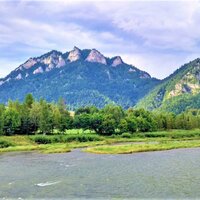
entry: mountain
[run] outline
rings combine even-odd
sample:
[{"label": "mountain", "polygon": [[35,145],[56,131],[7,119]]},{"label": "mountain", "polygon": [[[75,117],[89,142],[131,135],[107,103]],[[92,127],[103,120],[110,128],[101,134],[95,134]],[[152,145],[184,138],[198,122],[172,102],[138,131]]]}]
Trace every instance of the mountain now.
[{"label": "mountain", "polygon": [[178,69],[171,75],[165,79],[157,86],[136,105],[137,108],[144,108],[150,110],[167,111],[176,113],[180,113],[186,110],[195,108],[200,109],[200,60],[199,58],[184,65]]},{"label": "mountain", "polygon": [[81,50],[75,46],[74,49],[68,52],[64,53],[54,50],[39,57],[30,58],[4,78],[0,80],[0,102],[7,102],[9,99],[22,101],[27,93],[32,93],[37,99],[44,98],[49,101],[57,101],[60,97],[64,98],[69,108],[73,109],[80,106],[89,105],[94,105],[101,107],[108,103],[115,103],[121,105],[125,108],[132,106],[160,82],[158,79],[153,78],[146,72],[142,71],[135,67],[124,62],[120,56],[108,58],[95,49],[87,49]]}]

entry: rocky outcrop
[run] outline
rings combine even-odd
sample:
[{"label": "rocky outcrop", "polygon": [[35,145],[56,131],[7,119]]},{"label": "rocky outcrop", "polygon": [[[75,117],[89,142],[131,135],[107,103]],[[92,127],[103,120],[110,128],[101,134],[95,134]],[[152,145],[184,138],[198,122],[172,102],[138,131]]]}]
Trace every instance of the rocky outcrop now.
[{"label": "rocky outcrop", "polygon": [[9,82],[11,79],[9,76],[5,81],[5,82]]},{"label": "rocky outcrop", "polygon": [[79,60],[81,57],[81,50],[79,48],[75,47],[74,48],[71,52],[70,50],[67,60],[68,58],[68,61],[73,62]]},{"label": "rocky outcrop", "polygon": [[55,66],[55,64],[51,63],[46,67],[45,71],[48,72],[52,70]]},{"label": "rocky outcrop", "polygon": [[92,49],[87,58],[86,57],[86,61],[91,62],[101,63],[102,64],[107,65],[106,59],[100,52],[95,49]]},{"label": "rocky outcrop", "polygon": [[195,72],[194,73],[188,72],[177,82],[173,90],[170,91],[166,98],[170,98],[176,96],[183,95],[181,94],[188,93],[195,94],[200,92],[199,74],[199,68],[195,68]]},{"label": "rocky outcrop", "polygon": [[136,71],[136,70],[132,68],[129,68],[129,73],[137,72]]},{"label": "rocky outcrop", "polygon": [[34,58],[31,58],[25,62],[22,66],[23,68],[28,69],[35,65],[37,62],[38,61]]},{"label": "rocky outcrop", "polygon": [[45,71],[47,71],[47,72],[52,70],[53,68],[58,67],[58,68],[64,66],[66,64],[64,59],[63,59],[62,55],[61,55],[55,51],[53,51],[49,56],[41,60],[40,62],[45,64],[46,65],[48,66],[46,67]]},{"label": "rocky outcrop", "polygon": [[0,81],[0,86],[4,84],[4,81]]},{"label": "rocky outcrop", "polygon": [[43,67],[38,67],[37,69],[33,71],[33,74],[37,74],[42,73],[44,72],[42,68]]},{"label": "rocky outcrop", "polygon": [[61,56],[59,56],[57,65],[55,66],[58,68],[62,67],[66,65],[66,63],[63,57]]},{"label": "rocky outcrop", "polygon": [[[3,85],[6,81],[6,79],[13,80],[11,79],[16,80],[25,79],[30,76],[33,75],[43,73],[47,73],[52,70],[56,68],[60,68],[63,67],[72,62],[79,60],[82,62],[86,61],[88,62],[95,63],[99,63],[105,65],[108,67],[113,66],[111,67],[116,67],[122,64],[125,64],[120,56],[118,56],[111,58],[107,58],[97,50],[96,49],[88,50],[90,49],[80,50],[79,48],[75,47],[70,51],[63,54],[59,51],[53,50],[39,57],[30,58],[23,64],[14,70],[15,74],[1,80],[0,85]],[[133,66],[133,68],[128,69],[128,73],[131,73],[136,71]],[[111,77],[109,71],[108,72],[108,78],[111,79]],[[145,77],[140,77],[143,78],[147,78]]]},{"label": "rocky outcrop", "polygon": [[123,62],[120,56],[118,56],[114,58],[112,63],[111,66],[115,67],[121,64],[123,64]]},{"label": "rocky outcrop", "polygon": [[20,73],[14,78],[17,80],[23,79],[22,78],[22,74]]}]

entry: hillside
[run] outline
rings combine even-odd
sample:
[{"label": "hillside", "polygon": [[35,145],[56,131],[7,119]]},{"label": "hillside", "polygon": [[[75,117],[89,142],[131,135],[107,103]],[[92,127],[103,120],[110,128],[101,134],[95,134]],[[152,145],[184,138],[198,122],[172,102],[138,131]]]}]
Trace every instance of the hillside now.
[{"label": "hillside", "polygon": [[0,80],[0,102],[4,103],[8,101],[9,99],[22,101],[27,93],[32,93],[37,99],[44,98],[49,101],[57,101],[60,97],[64,98],[69,108],[72,109],[82,106],[89,105],[95,105],[98,107],[102,107],[108,103],[116,103],[126,108],[133,106],[153,88],[161,81],[151,77],[148,73],[144,72],[133,66],[127,64],[118,56],[111,58],[104,57],[100,52],[95,49],[89,50],[81,50],[76,47],[71,51],[63,53],[54,50],[39,57],[28,59],[25,63],[21,65],[4,78]]},{"label": "hillside", "polygon": [[188,109],[196,108],[200,108],[200,58],[184,65],[177,70],[171,75],[165,79],[157,86],[147,95],[135,106],[138,108],[144,108],[150,110],[157,110],[168,111],[176,113],[180,113]]}]

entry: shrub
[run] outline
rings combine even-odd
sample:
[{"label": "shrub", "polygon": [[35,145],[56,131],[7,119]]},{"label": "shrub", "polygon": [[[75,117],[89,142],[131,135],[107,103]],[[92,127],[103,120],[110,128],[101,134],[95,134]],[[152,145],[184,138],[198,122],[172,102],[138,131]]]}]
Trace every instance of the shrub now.
[{"label": "shrub", "polygon": [[133,136],[129,133],[123,133],[121,136],[124,138],[131,138]]},{"label": "shrub", "polygon": [[36,136],[32,138],[31,139],[38,144],[49,144],[53,142],[52,137],[44,136]]},{"label": "shrub", "polygon": [[64,142],[64,137],[62,136],[53,136],[52,138],[51,136],[52,143],[60,143]]},{"label": "shrub", "polygon": [[87,137],[88,141],[101,141],[102,140],[99,136],[93,135],[88,135]]},{"label": "shrub", "polygon": [[58,136],[46,136],[40,135],[32,137],[31,136],[31,140],[32,140],[38,144],[45,144],[56,143],[73,142],[73,141],[80,142],[98,141],[102,140],[101,139],[98,135],[81,135],[75,134],[77,135]]},{"label": "shrub", "polygon": [[0,148],[6,148],[10,146],[12,146],[14,145],[10,142],[4,140],[0,140]]},{"label": "shrub", "polygon": [[144,135],[142,136],[150,138],[163,137],[175,139],[187,138],[194,137],[198,137],[200,136],[200,132],[199,131],[195,131],[191,132],[190,130],[190,132],[181,130],[181,131],[165,132],[154,132],[140,133],[140,135]]},{"label": "shrub", "polygon": [[189,132],[189,133],[184,131],[183,132],[173,133],[171,136],[171,138],[175,139],[186,138],[195,137],[199,137],[200,136],[200,132]]},{"label": "shrub", "polygon": [[140,133],[140,135],[144,135],[142,136],[150,138],[165,137],[170,137],[171,133],[169,132],[148,132],[144,133]]},{"label": "shrub", "polygon": [[100,141],[101,139],[99,136],[95,135],[70,135],[66,137],[65,140],[66,142],[70,142],[74,141],[81,142],[96,141]]}]

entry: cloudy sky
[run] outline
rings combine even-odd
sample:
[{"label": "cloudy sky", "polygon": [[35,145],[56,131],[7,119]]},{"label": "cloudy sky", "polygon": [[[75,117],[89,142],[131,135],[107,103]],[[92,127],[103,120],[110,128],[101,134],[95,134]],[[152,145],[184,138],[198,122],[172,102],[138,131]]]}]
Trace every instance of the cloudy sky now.
[{"label": "cloudy sky", "polygon": [[73,46],[77,46],[82,49],[87,48],[95,48],[102,52],[105,56],[111,56],[120,55],[124,61],[150,73],[153,77],[163,78],[185,63],[200,56],[200,2],[193,0],[186,1],[182,0],[176,1],[152,1],[148,0],[144,1],[133,1],[129,0],[117,1],[80,1],[72,0],[30,1],[21,0],[7,1],[0,0],[0,77],[3,77],[30,57],[35,57],[54,49],[64,52],[71,50]]}]

